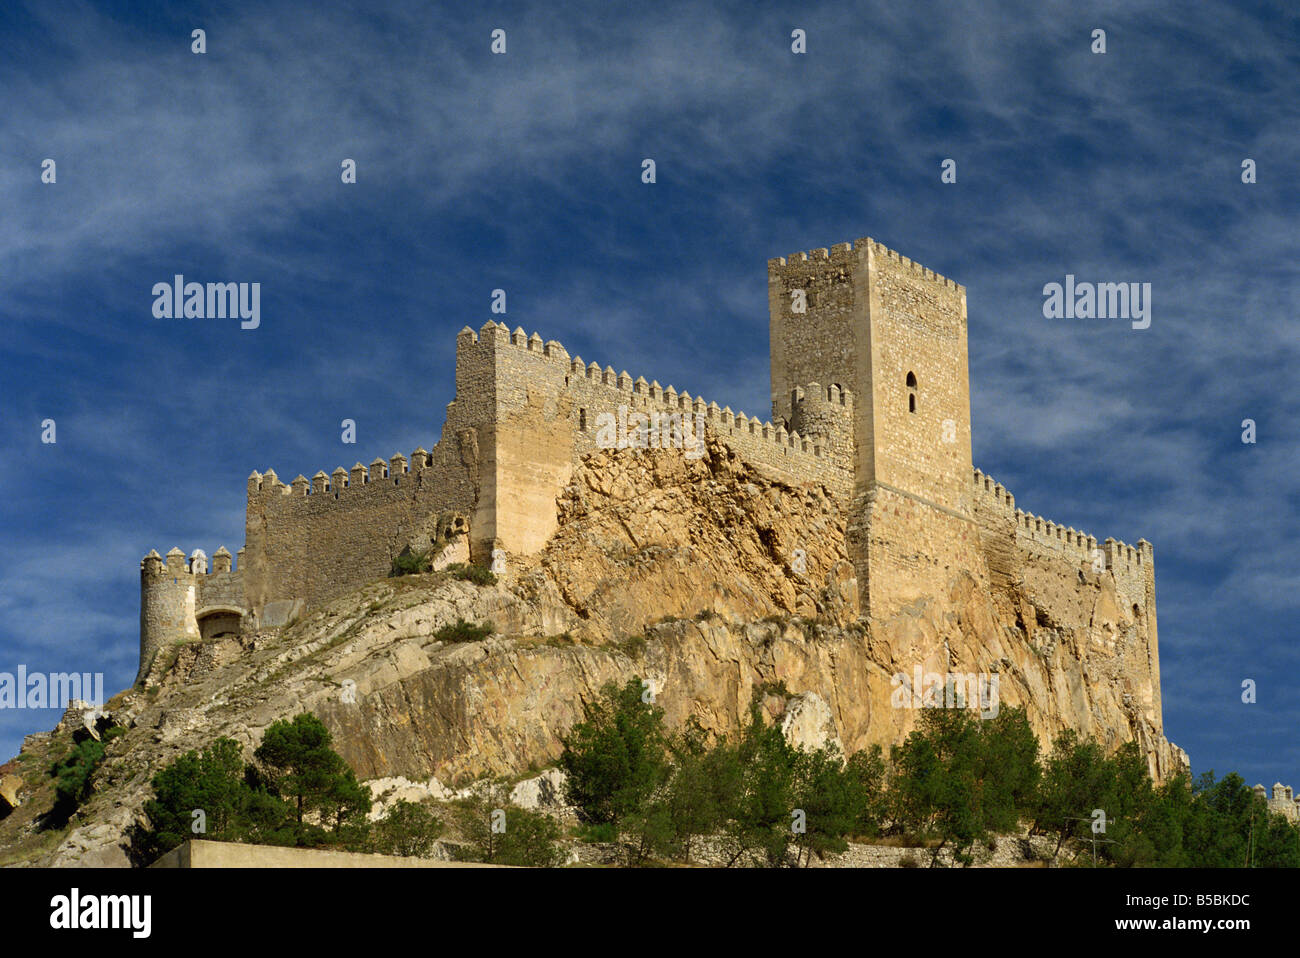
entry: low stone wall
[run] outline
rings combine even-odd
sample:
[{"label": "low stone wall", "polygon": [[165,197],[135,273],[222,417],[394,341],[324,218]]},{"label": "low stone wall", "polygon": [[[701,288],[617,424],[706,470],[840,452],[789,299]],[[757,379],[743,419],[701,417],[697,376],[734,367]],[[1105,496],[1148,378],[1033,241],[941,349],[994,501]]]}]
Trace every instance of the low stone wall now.
[{"label": "low stone wall", "polygon": [[196,840],[191,840],[163,855],[150,867],[157,868],[494,868],[499,866],[421,858],[357,853],[324,849],[309,849]]}]

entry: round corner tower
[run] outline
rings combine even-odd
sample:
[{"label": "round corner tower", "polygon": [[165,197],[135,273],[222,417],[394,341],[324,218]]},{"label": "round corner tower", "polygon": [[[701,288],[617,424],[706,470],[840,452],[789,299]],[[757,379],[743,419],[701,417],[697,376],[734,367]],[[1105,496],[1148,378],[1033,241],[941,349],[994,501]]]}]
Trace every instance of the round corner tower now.
[{"label": "round corner tower", "polygon": [[199,632],[196,617],[196,582],[194,574],[186,567],[184,554],[177,547],[167,554],[166,563],[154,549],[141,561],[140,656],[137,683],[145,676],[159,650],[169,644],[198,638]]}]

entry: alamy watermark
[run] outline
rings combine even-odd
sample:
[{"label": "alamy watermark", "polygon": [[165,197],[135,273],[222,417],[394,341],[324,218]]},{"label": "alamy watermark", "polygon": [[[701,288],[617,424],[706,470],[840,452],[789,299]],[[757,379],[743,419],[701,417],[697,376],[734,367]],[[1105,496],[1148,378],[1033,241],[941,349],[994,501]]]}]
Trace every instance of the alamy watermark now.
[{"label": "alamy watermark", "polygon": [[1106,283],[1076,282],[1074,274],[1067,274],[1064,284],[1053,282],[1043,286],[1043,317],[1051,319],[1128,319],[1133,329],[1147,329],[1151,324],[1151,283]]},{"label": "alamy watermark", "polygon": [[104,702],[104,673],[33,673],[29,675],[25,666],[19,664],[16,673],[0,672],[0,709],[28,709],[65,708],[70,701],[83,701],[101,710]]},{"label": "alamy watermark", "polygon": [[596,445],[602,449],[671,449],[683,449],[686,459],[699,459],[704,453],[705,416],[703,412],[679,413],[631,411],[627,405],[619,405],[617,414],[605,412],[596,417]]},{"label": "alamy watermark", "polygon": [[999,673],[944,673],[924,672],[921,666],[916,665],[911,676],[901,672],[891,676],[891,684],[895,689],[891,696],[891,705],[895,708],[968,708],[979,710],[981,718],[988,719],[995,718],[999,711],[998,691],[999,685]]},{"label": "alamy watermark", "polygon": [[213,319],[240,318],[242,329],[256,329],[260,324],[260,282],[205,283],[185,282],[183,274],[175,274],[172,283],[158,282],[152,288],[152,294],[155,298],[152,309],[154,318],[206,318]]}]

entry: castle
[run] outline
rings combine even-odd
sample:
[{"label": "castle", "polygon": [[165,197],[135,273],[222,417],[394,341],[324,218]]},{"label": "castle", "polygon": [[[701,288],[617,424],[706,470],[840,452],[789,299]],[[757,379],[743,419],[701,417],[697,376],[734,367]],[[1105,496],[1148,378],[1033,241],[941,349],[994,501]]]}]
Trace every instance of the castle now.
[{"label": "castle", "polygon": [[972,465],[965,288],[868,238],[768,261],[772,418],[762,419],[569,355],[561,344],[493,321],[458,333],[455,390],[438,443],[426,449],[282,482],[272,469],[248,478],[245,542],[237,561],[222,547],[209,570],[203,553],[151,553],[142,560],[140,680],[160,650],[172,644],[276,627],[362,583],[385,577],[400,553],[446,547],[440,558],[502,563],[538,552],[557,528],[556,499],[584,457],[602,447],[598,421],[617,413],[640,427],[664,413],[684,433],[696,422],[740,457],[793,483],[821,483],[845,510],[860,614],[886,620],[919,599],[950,590],[955,576],[967,574],[984,588],[1005,587],[1033,562],[1073,589],[1086,573],[1109,578],[1125,618],[1145,635],[1146,682],[1139,698],[1159,729],[1161,710],[1152,546],[1097,539],[1017,508],[1012,494]]}]

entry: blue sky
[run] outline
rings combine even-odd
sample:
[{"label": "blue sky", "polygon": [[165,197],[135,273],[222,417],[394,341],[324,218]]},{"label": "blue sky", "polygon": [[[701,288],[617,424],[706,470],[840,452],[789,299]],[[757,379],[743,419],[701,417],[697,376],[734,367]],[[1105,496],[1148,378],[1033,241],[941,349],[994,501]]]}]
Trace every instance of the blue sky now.
[{"label": "blue sky", "polygon": [[[453,391],[454,333],[488,320],[491,289],[508,290],[509,321],[592,360],[754,413],[768,414],[766,258],[870,236],[967,286],[975,464],[1012,489],[1020,507],[1098,536],[1154,542],[1166,731],[1204,769],[1300,785],[1297,618],[1300,607],[1300,392],[1295,375],[1300,344],[1300,17],[1294,4],[966,3],[653,4],[482,5],[471,13],[427,4],[302,4],[8,3],[0,7],[0,295],[4,494],[0,498],[0,671],[103,671],[113,692],[133,679],[138,649],[138,563],[145,551],[242,546],[245,477],[272,466],[283,479],[434,445]],[[242,331],[237,320],[154,319],[151,288],[179,272],[194,280],[261,282],[261,327]],[[1043,318],[1043,286],[1069,274],[1095,281],[1152,283],[1152,324]],[[0,758],[59,713],[0,710]],[[507,55],[489,53],[492,29],[506,30]],[[357,445],[340,444],[342,419],[357,421]],[[340,183],[342,159],[358,161],[358,183]],[[189,52],[193,28],[207,30],[207,54]],[[1090,53],[1092,29],[1107,30],[1107,53]],[[790,53],[793,29],[807,31],[807,55]],[[957,160],[957,183],[939,182],[943,159]],[[658,183],[640,182],[644,157],[656,159]],[[57,160],[57,183],[39,182],[44,158]],[[1242,159],[1257,161],[1258,183],[1241,183]],[[40,443],[44,418],[57,421],[57,444]],[[1242,680],[1258,682],[1258,703],[1241,703]],[[1241,443],[1242,419],[1257,422],[1258,443]]]}]

